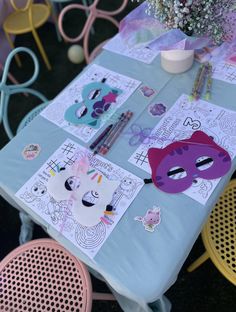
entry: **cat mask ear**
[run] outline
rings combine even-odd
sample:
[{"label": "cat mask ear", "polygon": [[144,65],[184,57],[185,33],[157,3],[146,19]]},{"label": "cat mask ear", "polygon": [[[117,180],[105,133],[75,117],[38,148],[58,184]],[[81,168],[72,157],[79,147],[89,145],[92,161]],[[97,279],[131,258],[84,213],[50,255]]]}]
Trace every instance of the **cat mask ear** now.
[{"label": "cat mask ear", "polygon": [[150,148],[148,152],[148,158],[152,172],[152,178],[153,182],[157,188],[168,193],[175,193],[182,192],[191,186],[193,182],[196,178],[211,179],[215,179],[223,176],[231,169],[231,158],[227,151],[215,143],[211,137],[201,131],[196,131],[190,138],[172,143],[162,149],[156,148]]}]

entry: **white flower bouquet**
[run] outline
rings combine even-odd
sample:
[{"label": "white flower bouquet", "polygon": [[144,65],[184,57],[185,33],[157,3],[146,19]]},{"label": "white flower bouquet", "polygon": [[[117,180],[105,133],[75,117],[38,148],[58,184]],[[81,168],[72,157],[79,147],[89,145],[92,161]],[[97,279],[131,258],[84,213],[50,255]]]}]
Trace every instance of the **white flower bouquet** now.
[{"label": "white flower bouquet", "polygon": [[[232,13],[236,11],[236,0],[147,0],[147,13],[155,17],[169,29],[180,29],[188,35],[203,36],[209,36],[215,44],[219,44],[225,41],[231,41],[234,36],[236,22],[235,17]],[[139,2],[141,0],[135,0]]]}]

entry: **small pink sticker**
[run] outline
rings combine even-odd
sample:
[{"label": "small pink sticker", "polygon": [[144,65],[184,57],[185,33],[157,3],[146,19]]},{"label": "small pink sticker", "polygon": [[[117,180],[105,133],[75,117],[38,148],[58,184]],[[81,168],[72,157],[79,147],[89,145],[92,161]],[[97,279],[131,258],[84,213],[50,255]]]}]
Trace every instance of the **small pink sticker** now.
[{"label": "small pink sticker", "polygon": [[153,96],[151,95],[155,94],[155,90],[152,89],[147,86],[142,86],[140,89],[141,92],[143,96],[148,97]]},{"label": "small pink sticker", "polygon": [[146,231],[153,232],[156,226],[160,224],[161,220],[161,214],[160,207],[155,206],[154,205],[152,209],[148,209],[144,217],[139,216],[135,217],[134,220],[142,222],[143,225]]},{"label": "small pink sticker", "polygon": [[40,146],[37,144],[30,144],[26,146],[25,147],[22,152],[22,155],[25,160],[32,160],[36,158],[39,154],[41,150]]}]

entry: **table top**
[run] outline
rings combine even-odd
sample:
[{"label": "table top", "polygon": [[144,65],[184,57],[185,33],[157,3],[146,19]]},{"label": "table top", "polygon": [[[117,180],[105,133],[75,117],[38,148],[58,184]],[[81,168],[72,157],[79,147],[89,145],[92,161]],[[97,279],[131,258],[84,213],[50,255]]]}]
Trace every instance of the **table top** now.
[{"label": "table top", "polygon": [[[222,178],[211,196],[204,206],[182,193],[171,195],[160,191],[153,185],[144,185],[142,189],[127,210],[113,231],[92,261],[69,241],[46,222],[14,195],[22,186],[42,165],[57,148],[68,138],[88,148],[90,142],[86,144],[41,116],[38,116],[5,147],[0,151],[0,194],[12,203],[16,204],[30,215],[36,222],[45,227],[50,235],[60,242],[89,266],[101,274],[118,293],[137,302],[143,307],[143,311],[151,311],[144,305],[149,302],[153,302],[162,296],[165,292],[176,280],[178,273],[200,232],[207,217],[229,180],[235,168],[236,160],[233,160],[230,172]],[[147,110],[147,106],[151,101],[165,103],[168,110],[182,94],[190,94],[199,64],[195,63],[190,71],[177,75],[172,75],[166,72],[160,67],[160,55],[149,65],[134,60],[108,51],[104,51],[95,59],[94,63],[119,73],[141,81],[143,85],[147,85],[157,91],[153,98],[144,97],[138,88],[122,107],[122,109],[131,109],[134,113],[133,123],[137,123],[150,127],[154,127],[160,119],[151,117]],[[126,136],[121,136],[112,149],[106,156],[107,159],[136,175],[141,178],[150,177],[147,173],[131,164],[128,160],[137,147],[133,147],[128,144]],[[228,109],[235,110],[236,89],[233,85],[214,79],[211,102]],[[140,223],[133,220],[137,215],[143,216],[153,205],[161,206],[161,223],[153,233],[144,230]],[[31,161],[24,160],[21,154],[24,147],[32,142],[41,145],[41,152],[38,157]]]}]

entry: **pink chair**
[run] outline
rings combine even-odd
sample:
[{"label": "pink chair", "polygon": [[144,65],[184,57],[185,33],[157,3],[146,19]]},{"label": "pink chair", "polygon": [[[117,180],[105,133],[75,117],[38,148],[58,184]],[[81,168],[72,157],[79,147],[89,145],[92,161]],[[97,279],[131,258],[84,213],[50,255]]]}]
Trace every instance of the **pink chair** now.
[{"label": "pink chair", "polygon": [[[59,26],[59,30],[62,36],[65,40],[69,42],[74,43],[78,42],[83,39],[83,43],[85,59],[87,63],[88,63],[94,58],[105,42],[100,43],[93,51],[90,55],[89,53],[89,38],[90,30],[95,20],[98,18],[104,19],[109,21],[119,29],[119,23],[112,17],[118,14],[124,9],[128,2],[128,0],[124,0],[121,6],[117,10],[113,11],[106,11],[98,9],[97,10],[97,6],[100,0],[95,0],[90,6],[86,6],[81,4],[72,4],[65,7],[61,12],[58,20]],[[86,12],[88,15],[86,22],[80,35],[74,38],[68,37],[65,33],[63,27],[63,19],[65,14],[72,9],[78,9]]]},{"label": "pink chair", "polygon": [[[7,75],[10,80],[15,84],[19,84],[20,83],[16,80],[12,74],[8,72],[8,74]],[[3,71],[4,67],[0,61],[0,72]]]},{"label": "pink chair", "polygon": [[51,239],[38,239],[27,243],[15,249],[0,262],[0,310],[5,312],[10,311],[24,312],[37,311],[51,311],[90,312],[92,308],[92,300],[115,300],[113,295],[109,294],[92,293],[91,279],[86,266],[59,244],[55,241]]}]

